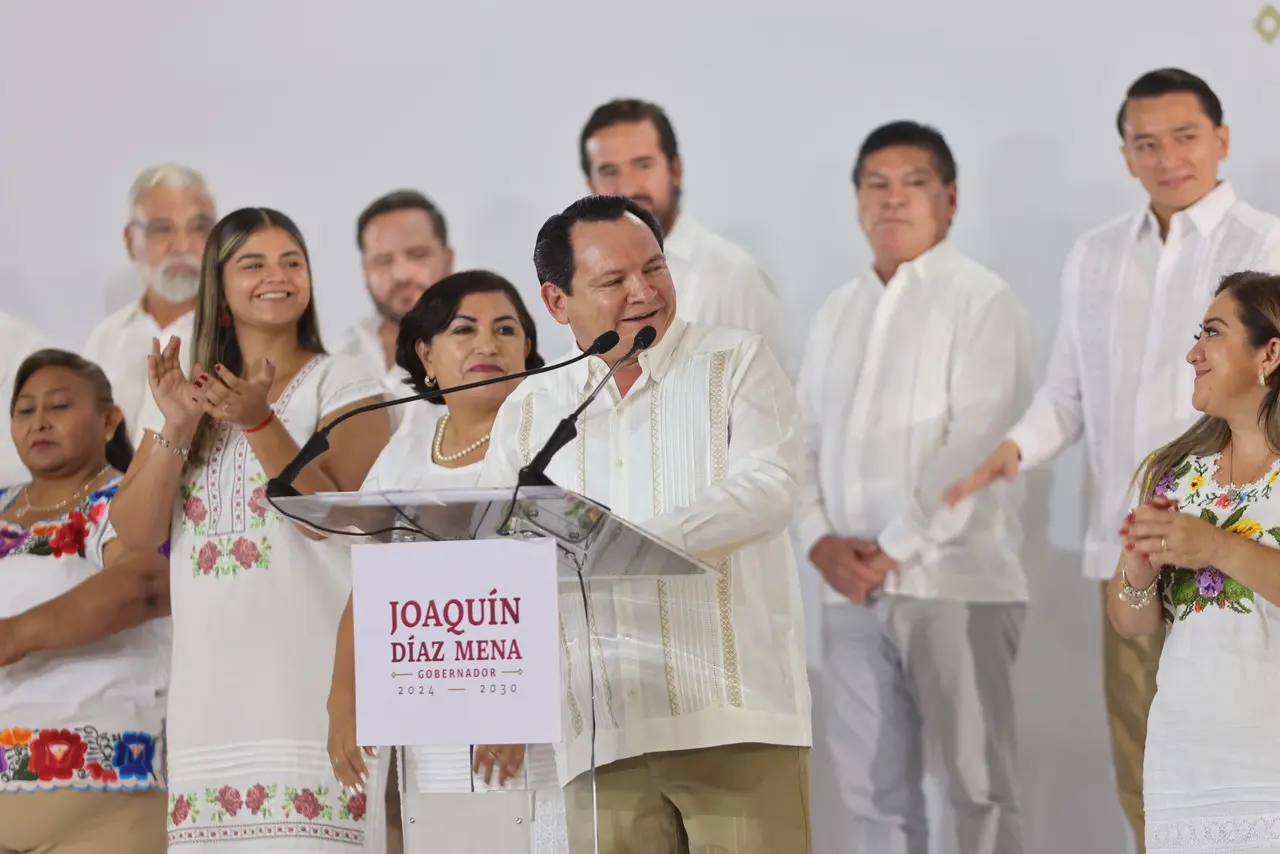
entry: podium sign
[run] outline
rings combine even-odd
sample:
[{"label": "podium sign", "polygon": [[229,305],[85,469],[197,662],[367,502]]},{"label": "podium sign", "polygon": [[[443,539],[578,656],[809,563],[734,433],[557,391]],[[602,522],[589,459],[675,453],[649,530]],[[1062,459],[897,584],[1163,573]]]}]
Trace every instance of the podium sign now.
[{"label": "podium sign", "polygon": [[495,539],[355,545],[352,550],[357,729],[357,742],[362,745],[443,745],[555,743],[562,741],[560,658],[556,543],[550,537],[531,540]]}]

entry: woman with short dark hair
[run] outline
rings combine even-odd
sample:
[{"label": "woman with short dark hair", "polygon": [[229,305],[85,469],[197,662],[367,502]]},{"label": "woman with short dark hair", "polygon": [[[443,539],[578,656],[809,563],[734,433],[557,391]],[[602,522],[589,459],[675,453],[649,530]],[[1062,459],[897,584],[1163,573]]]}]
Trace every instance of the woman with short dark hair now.
[{"label": "woman with short dark hair", "polygon": [[[447,276],[425,292],[401,322],[397,345],[397,362],[410,376],[409,384],[420,393],[433,388],[448,388],[542,366],[534,322],[517,291],[505,278],[487,271],[466,271]],[[411,429],[398,433],[378,458],[361,491],[465,488],[475,487],[497,411],[521,380],[515,379],[434,399],[435,406],[423,405],[410,416]],[[362,790],[367,769],[355,740],[354,657],[351,600],[341,620],[330,700],[330,756],[343,784]],[[534,854],[557,854],[568,851],[563,828],[563,797],[555,777],[554,754],[541,745],[529,755],[529,782],[538,799],[531,831]],[[473,763],[469,747],[416,747],[406,750],[407,790],[420,792],[469,792]],[[519,772],[525,758],[519,748],[476,748],[477,768],[496,785]],[[389,826],[390,850],[399,850],[398,832],[393,819]],[[395,792],[388,792],[393,817],[397,801]],[[479,833],[479,823],[461,812],[458,821],[472,821]],[[389,775],[382,775],[381,785],[392,786]]]}]

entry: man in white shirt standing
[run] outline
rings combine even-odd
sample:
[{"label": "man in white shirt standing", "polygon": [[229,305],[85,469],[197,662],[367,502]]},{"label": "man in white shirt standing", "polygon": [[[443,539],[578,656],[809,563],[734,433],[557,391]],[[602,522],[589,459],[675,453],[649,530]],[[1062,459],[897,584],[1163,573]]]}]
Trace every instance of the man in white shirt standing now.
[{"label": "man in white shirt standing", "polygon": [[[438,207],[420,191],[406,189],[391,192],[373,201],[357,218],[356,235],[367,290],[376,311],[350,328],[339,344],[338,351],[359,358],[377,375],[382,376],[390,393],[398,397],[413,393],[405,383],[408,374],[396,365],[396,342],[400,322],[425,291],[453,271],[454,253],[449,245],[446,220]],[[398,429],[410,429],[412,412],[422,408],[414,403],[408,410],[393,409],[393,425]]]},{"label": "man in white shirt standing", "polygon": [[0,342],[4,343],[0,351],[0,456],[0,489],[30,480],[30,474],[23,464],[11,437],[10,408],[14,390],[13,384],[18,368],[28,356],[47,345],[43,334],[33,326],[4,312],[0,312]]},{"label": "man in white shirt standing", "polygon": [[853,172],[860,222],[873,250],[873,265],[829,297],[813,320],[798,388],[809,451],[797,535],[825,580],[824,661],[827,728],[839,791],[850,820],[848,851],[927,854],[928,838],[922,782],[924,746],[935,747],[945,767],[945,785],[954,811],[959,850],[969,854],[1019,854],[1022,849],[1017,790],[1012,672],[1025,616],[1027,588],[1020,561],[1019,496],[1007,486],[953,510],[942,506],[945,488],[966,469],[974,453],[1002,437],[1030,398],[1030,346],[1025,317],[1012,291],[999,276],[964,255],[947,237],[957,206],[957,171],[950,148],[936,129],[901,120],[878,128],[862,143]]},{"label": "man in white shirt standing", "polygon": [[[1181,69],[1162,69],[1145,74],[1131,85],[1116,119],[1126,166],[1147,192],[1150,204],[1084,234],[1070,251],[1063,274],[1060,321],[1045,380],[1029,409],[985,463],[955,488],[950,498],[957,501],[1002,479],[1013,480],[1022,469],[1043,465],[1083,436],[1093,485],[1084,550],[1084,572],[1104,591],[1117,565],[1131,479],[1146,456],[1184,431],[1199,417],[1191,402],[1194,373],[1184,360],[1204,311],[1223,275],[1241,270],[1280,271],[1280,220],[1239,201],[1230,183],[1219,179],[1219,167],[1228,154],[1230,138],[1219,99],[1203,80]],[[1144,850],[1142,774],[1147,715],[1154,693],[1163,633],[1137,639],[1121,639],[1108,621],[1103,600],[1104,683],[1120,803],[1134,830],[1139,851]]]},{"label": "man in white shirt standing", "polygon": [[791,359],[782,335],[782,311],[773,282],[745,249],[710,230],[682,208],[682,164],[672,123],[659,105],[635,99],[618,99],[596,108],[581,131],[579,148],[581,166],[592,193],[625,195],[649,210],[658,220],[664,232],[664,251],[674,279],[680,286],[680,317],[692,323],[743,329],[761,334],[785,368]]},{"label": "man in white shirt standing", "polygon": [[[592,630],[607,641],[596,657],[595,714],[582,644],[567,644],[566,734],[558,756],[569,811],[570,843],[574,854],[593,852],[591,758],[596,758],[601,852],[733,851],[739,854],[810,853],[808,759],[811,733],[798,576],[786,529],[793,516],[802,451],[794,392],[780,365],[756,333],[684,322],[677,315],[677,291],[662,251],[662,229],[648,210],[621,196],[591,196],[550,218],[539,232],[534,257],[545,304],[557,322],[571,327],[579,353],[604,332],[614,329],[622,340],[610,353],[525,380],[503,405],[492,428],[493,444],[483,463],[481,483],[511,487],[559,422],[601,382],[646,325],[657,332],[656,342],[622,365],[579,420],[577,436],[553,458],[545,474],[715,568],[705,576],[633,581],[592,592]],[[561,617],[567,638],[587,635],[581,604],[571,594]]]},{"label": "man in white shirt standing", "polygon": [[216,221],[215,204],[202,175],[190,167],[169,163],[143,169],[129,191],[129,218],[123,234],[127,254],[137,268],[145,291],[128,305],[108,316],[90,335],[83,352],[85,358],[98,364],[111,382],[116,402],[125,414],[131,440],[137,448],[146,429],[159,430],[164,420],[150,393],[146,358],[150,353],[154,337],[163,345],[172,337],[182,338],[184,355],[192,352],[194,309],[206,239]]}]

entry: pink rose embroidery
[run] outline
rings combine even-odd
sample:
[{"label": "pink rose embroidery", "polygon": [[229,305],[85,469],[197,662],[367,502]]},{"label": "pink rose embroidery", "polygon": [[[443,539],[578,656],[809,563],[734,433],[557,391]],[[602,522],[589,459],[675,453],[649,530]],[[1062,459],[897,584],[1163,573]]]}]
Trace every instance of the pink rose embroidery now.
[{"label": "pink rose embroidery", "polygon": [[366,795],[362,793],[351,796],[347,804],[347,810],[352,821],[360,821],[364,816],[367,808]]},{"label": "pink rose embroidery", "polygon": [[268,508],[265,503],[266,489],[265,485],[259,485],[253,490],[248,504],[250,511],[260,517],[265,516]]},{"label": "pink rose embroidery", "polygon": [[229,816],[235,816],[238,812],[242,805],[242,799],[238,790],[230,786],[223,786],[219,792],[215,800],[226,812]]},{"label": "pink rose embroidery", "polygon": [[320,814],[322,807],[316,795],[309,789],[304,789],[294,797],[293,802],[294,809],[301,815],[310,820],[316,819]]},{"label": "pink rose embroidery", "polygon": [[172,814],[172,819],[175,826],[180,825],[188,818],[190,811],[190,805],[185,796],[179,795],[173,807]]},{"label": "pink rose embroidery", "polygon": [[221,555],[220,551],[216,543],[212,542],[206,542],[199,552],[198,557],[198,565],[201,572],[207,575],[212,571]]},{"label": "pink rose embroidery", "polygon": [[242,568],[247,569],[251,568],[259,558],[259,549],[256,543],[251,540],[241,537],[236,540],[230,549],[232,555]]},{"label": "pink rose embroidery", "polygon": [[262,807],[266,800],[267,794],[266,788],[261,784],[256,784],[246,792],[245,800],[245,804],[253,815],[257,815]]},{"label": "pink rose embroidery", "polygon": [[198,496],[192,495],[186,499],[183,509],[184,515],[193,525],[201,525],[207,518],[208,512],[203,502]]}]

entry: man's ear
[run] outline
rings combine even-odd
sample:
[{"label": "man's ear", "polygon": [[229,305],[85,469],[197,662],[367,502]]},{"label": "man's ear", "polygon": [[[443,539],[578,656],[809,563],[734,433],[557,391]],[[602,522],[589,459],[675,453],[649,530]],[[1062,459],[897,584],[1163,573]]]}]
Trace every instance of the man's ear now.
[{"label": "man's ear", "polygon": [[568,304],[569,296],[558,284],[547,282],[542,284],[540,293],[544,304],[551,316],[561,325],[569,325],[569,320]]}]

